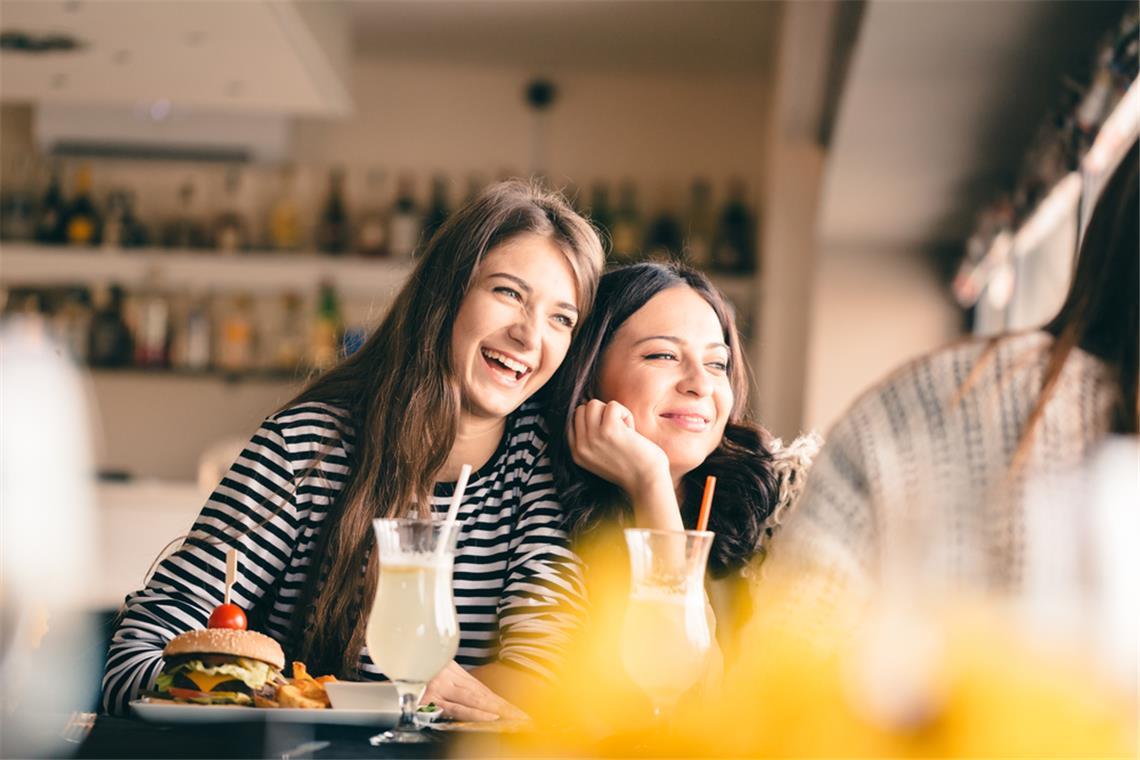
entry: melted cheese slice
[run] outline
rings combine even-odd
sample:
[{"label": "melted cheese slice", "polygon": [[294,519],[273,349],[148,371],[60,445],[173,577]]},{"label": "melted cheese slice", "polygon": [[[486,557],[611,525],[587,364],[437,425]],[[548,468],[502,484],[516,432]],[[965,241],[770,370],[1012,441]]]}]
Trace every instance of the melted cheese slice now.
[{"label": "melted cheese slice", "polygon": [[187,671],[183,675],[197,685],[201,692],[208,693],[216,686],[220,683],[235,680],[241,680],[230,674],[222,674],[212,675],[203,673],[199,671]]}]

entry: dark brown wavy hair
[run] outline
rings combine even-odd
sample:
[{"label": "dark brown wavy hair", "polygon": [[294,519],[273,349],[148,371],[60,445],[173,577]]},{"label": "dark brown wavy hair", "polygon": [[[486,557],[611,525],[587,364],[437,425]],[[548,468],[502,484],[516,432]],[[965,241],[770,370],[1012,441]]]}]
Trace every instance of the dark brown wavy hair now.
[{"label": "dark brown wavy hair", "polygon": [[576,279],[579,309],[585,317],[592,305],[604,255],[596,230],[558,195],[526,182],[512,181],[492,185],[450,217],[432,237],[413,272],[378,328],[357,352],[313,382],[281,409],[319,401],[346,409],[355,436],[348,475],[323,524],[310,571],[297,606],[293,636],[301,658],[315,671],[353,677],[364,640],[368,601],[376,591],[377,571],[369,561],[372,544],[371,519],[428,512],[436,474],[445,462],[456,438],[461,401],[452,366],[451,345],[452,328],[461,304],[475,280],[479,264],[490,250],[515,237],[527,233],[545,236],[563,251]]},{"label": "dark brown wavy hair", "polygon": [[748,386],[747,371],[733,314],[723,297],[703,274],[678,264],[641,263],[616,269],[602,276],[594,305],[564,363],[552,381],[547,414],[552,432],[551,450],[559,496],[565,510],[570,534],[579,539],[607,522],[631,520],[632,506],[627,495],[617,486],[574,464],[566,433],[572,428],[574,408],[597,395],[597,381],[604,353],[620,326],[657,294],[671,287],[689,287],[699,294],[716,313],[729,349],[729,382],[735,397],[722,441],[700,466],[682,477],[681,511],[685,526],[695,527],[705,476],[717,476],[716,507],[711,511],[709,527],[716,535],[709,561],[710,573],[719,577],[743,566],[757,552],[768,519],[778,500],[778,480],[773,468],[768,432],[746,420]]},{"label": "dark brown wavy hair", "polygon": [[1074,275],[1066,298],[1057,315],[1043,329],[1056,338],[1050,348],[1041,392],[1027,421],[1015,459],[1015,467],[1024,459],[1035,431],[1056,386],[1066,361],[1074,348],[1079,348],[1105,362],[1112,372],[1119,389],[1110,429],[1114,432],[1136,435],[1140,426],[1140,399],[1138,395],[1138,364],[1140,360],[1140,191],[1137,184],[1140,167],[1140,140],[1133,143],[1105,187],[1093,210],[1078,253]]}]

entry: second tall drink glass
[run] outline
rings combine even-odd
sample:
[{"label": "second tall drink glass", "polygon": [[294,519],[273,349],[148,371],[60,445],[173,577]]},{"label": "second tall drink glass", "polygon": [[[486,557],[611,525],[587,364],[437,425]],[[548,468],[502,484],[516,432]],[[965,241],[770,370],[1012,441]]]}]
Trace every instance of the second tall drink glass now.
[{"label": "second tall drink glass", "polygon": [[372,738],[373,743],[401,743],[425,741],[414,719],[418,700],[424,688],[456,655],[459,639],[459,630],[452,590],[452,571],[458,533],[457,523],[427,519],[375,519],[373,523],[377,542],[379,573],[376,594],[369,617],[366,633],[368,652],[374,663],[396,686],[400,699],[401,718],[395,729]]}]

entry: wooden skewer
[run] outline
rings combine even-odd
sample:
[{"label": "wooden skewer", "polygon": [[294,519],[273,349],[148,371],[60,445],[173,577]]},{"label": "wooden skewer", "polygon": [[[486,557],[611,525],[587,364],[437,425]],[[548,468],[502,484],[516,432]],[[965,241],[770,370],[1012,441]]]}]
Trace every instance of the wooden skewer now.
[{"label": "wooden skewer", "polygon": [[236,578],[238,553],[236,548],[232,547],[227,551],[226,574],[224,596],[224,603],[229,605],[231,596],[231,590]]}]

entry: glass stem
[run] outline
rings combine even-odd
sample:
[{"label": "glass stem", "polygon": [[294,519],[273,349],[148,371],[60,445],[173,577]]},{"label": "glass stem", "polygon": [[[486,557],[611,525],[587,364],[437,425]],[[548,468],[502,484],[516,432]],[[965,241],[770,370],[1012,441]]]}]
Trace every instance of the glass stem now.
[{"label": "glass stem", "polygon": [[396,727],[396,731],[419,731],[415,721],[415,713],[417,709],[418,697],[423,685],[399,681],[394,681],[398,692],[400,705],[400,715],[399,722]]}]

